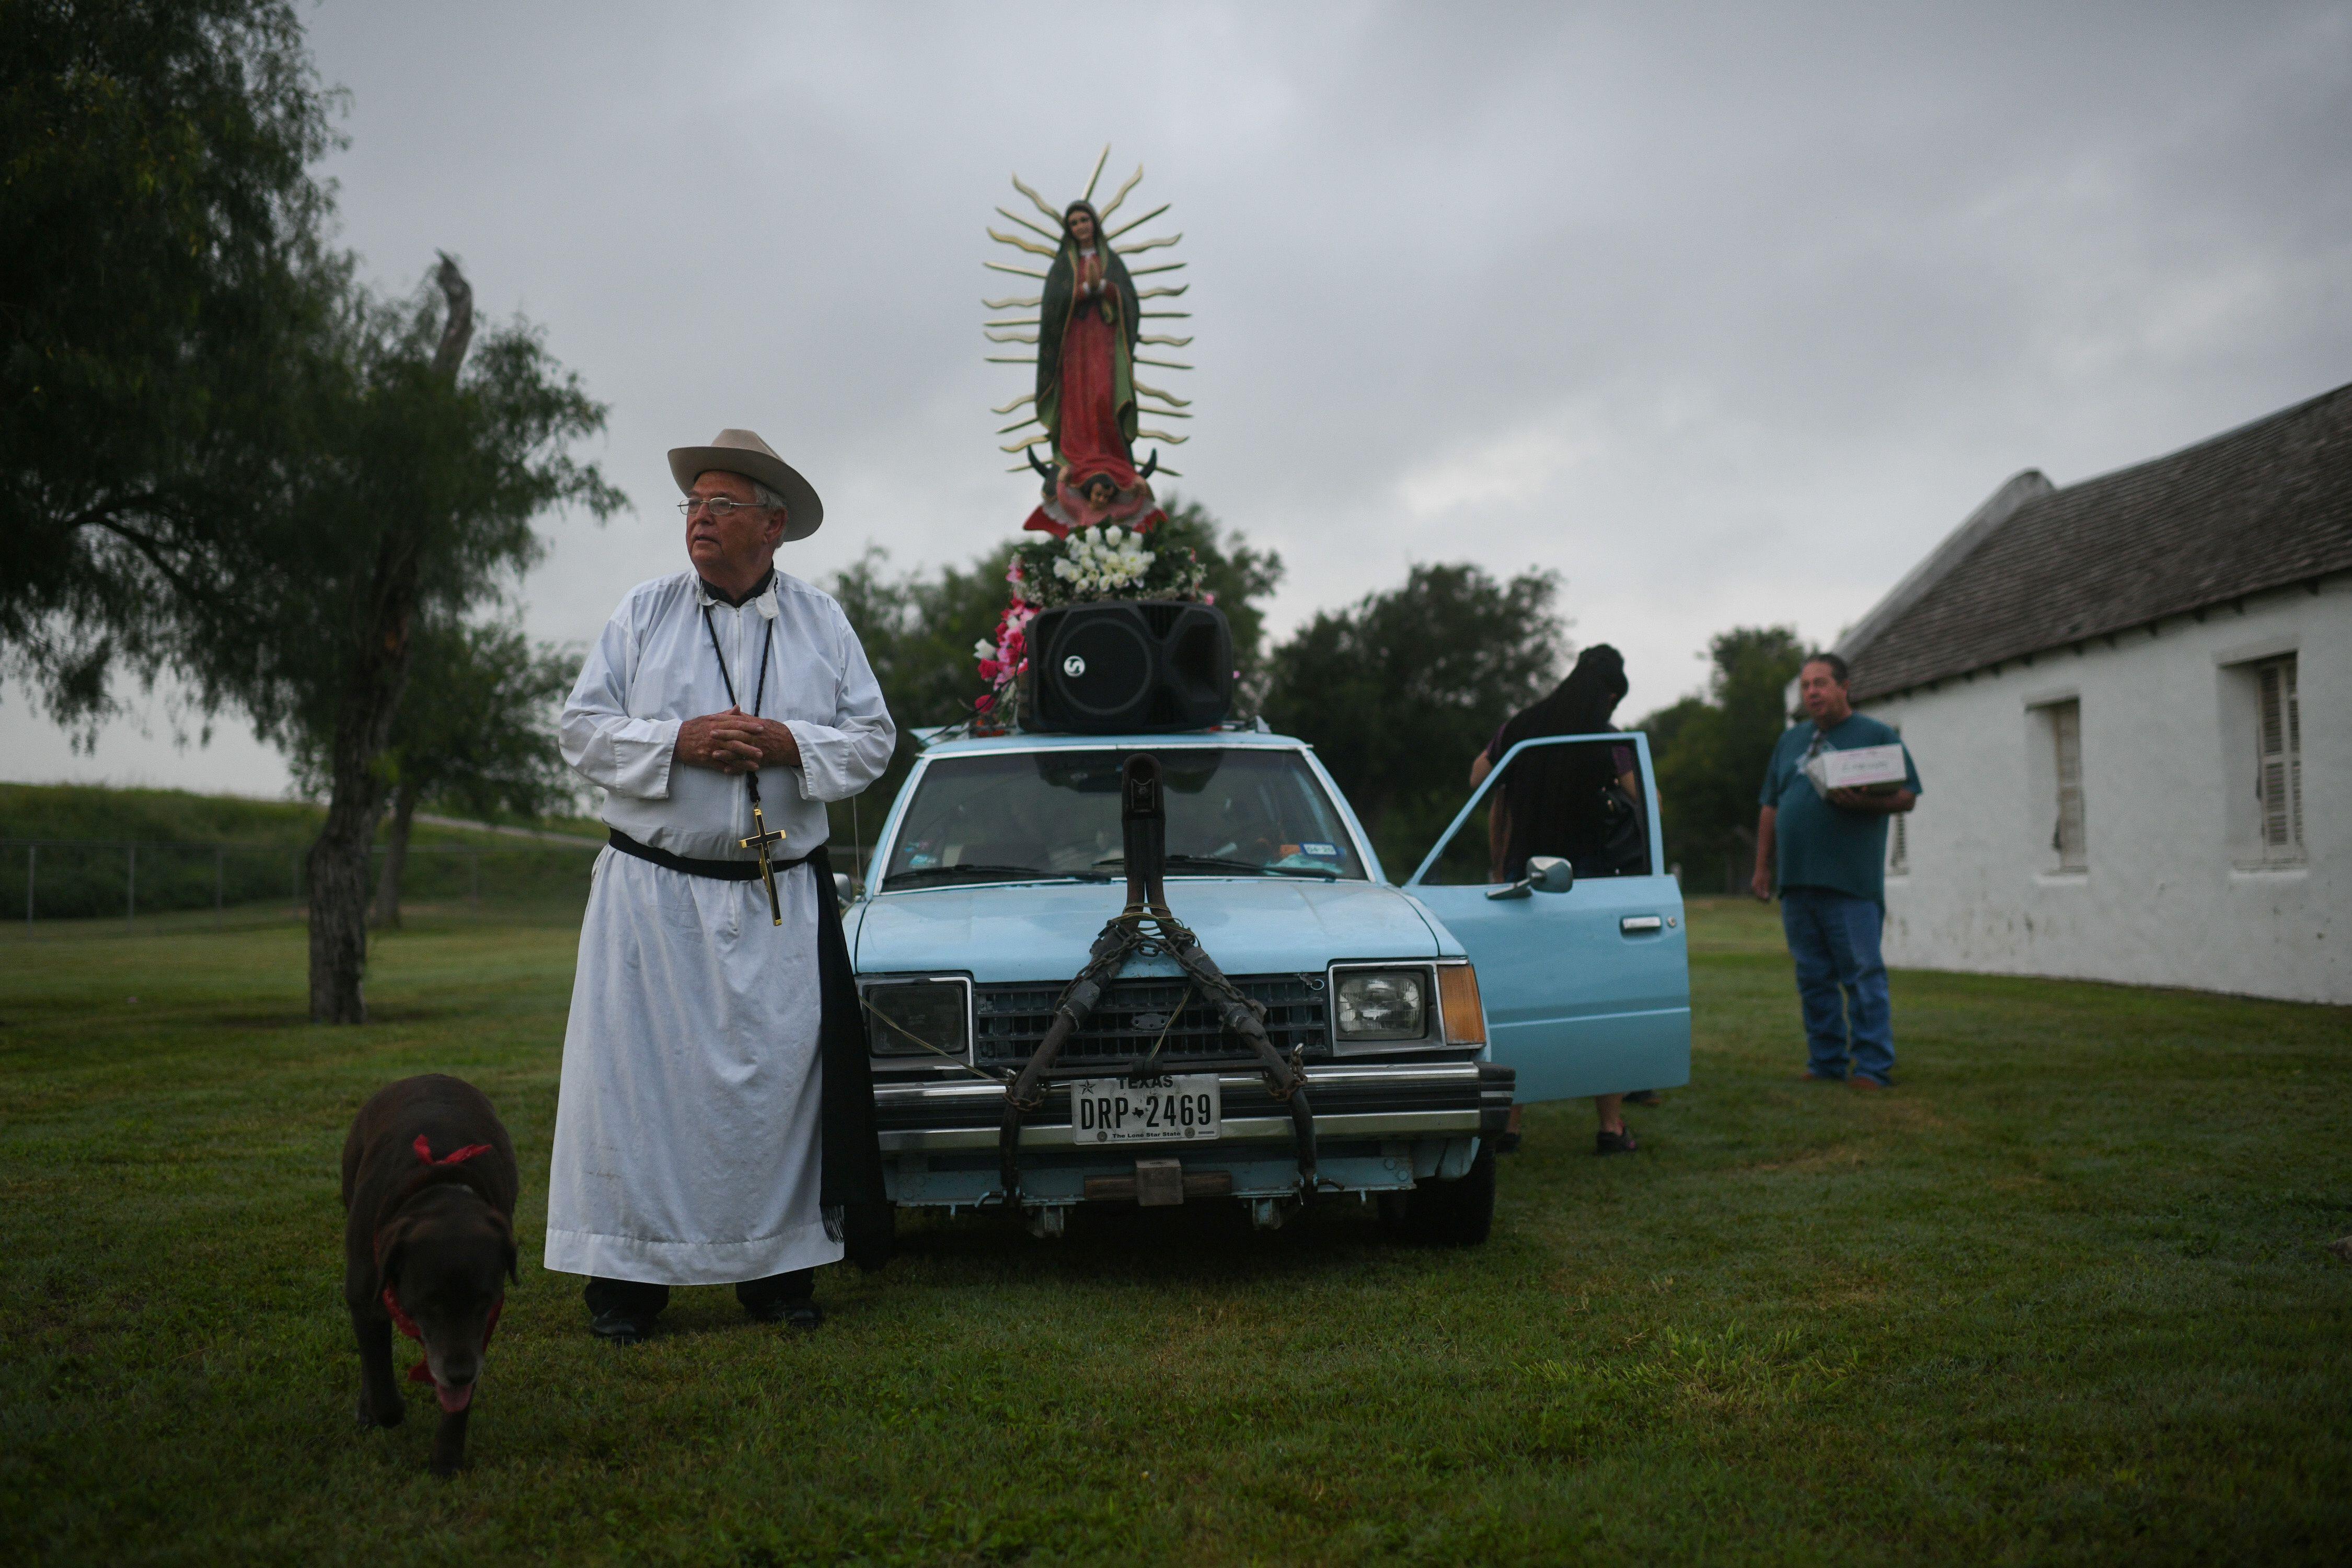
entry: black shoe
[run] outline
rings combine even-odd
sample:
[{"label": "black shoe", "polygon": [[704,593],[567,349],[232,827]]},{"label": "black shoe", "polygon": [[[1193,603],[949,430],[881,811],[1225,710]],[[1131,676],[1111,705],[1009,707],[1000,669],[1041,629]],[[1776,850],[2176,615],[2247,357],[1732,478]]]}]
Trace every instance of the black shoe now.
[{"label": "black shoe", "polygon": [[637,1317],[617,1309],[609,1309],[593,1316],[590,1326],[592,1334],[602,1340],[620,1345],[636,1345],[646,1338],[650,1331],[650,1324]]},{"label": "black shoe", "polygon": [[1661,1102],[1661,1096],[1654,1089],[1625,1093],[1622,1098],[1623,1103],[1646,1107],[1657,1107]]},{"label": "black shoe", "polygon": [[760,1302],[757,1306],[746,1306],[747,1314],[756,1321],[763,1323],[781,1323],[801,1331],[813,1331],[819,1327],[823,1320],[822,1310],[812,1299],[797,1300],[775,1299]]},{"label": "black shoe", "polygon": [[1634,1152],[1640,1147],[1630,1126],[1625,1126],[1617,1131],[1601,1131],[1596,1132],[1596,1155],[1605,1155]]}]

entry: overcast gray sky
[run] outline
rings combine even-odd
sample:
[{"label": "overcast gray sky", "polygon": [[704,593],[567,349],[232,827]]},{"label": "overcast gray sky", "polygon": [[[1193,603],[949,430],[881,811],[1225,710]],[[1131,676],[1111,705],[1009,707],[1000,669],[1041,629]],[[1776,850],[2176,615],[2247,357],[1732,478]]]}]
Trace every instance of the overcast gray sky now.
[{"label": "overcast gray sky", "polygon": [[[683,563],[664,451],[738,424],[759,429],[825,495],[826,524],[782,563],[816,581],[877,543],[902,567],[970,557],[1018,527],[1035,484],[1006,471],[991,408],[1026,389],[1026,369],[984,364],[981,299],[1031,290],[981,266],[1014,171],[1055,204],[1074,196],[1107,140],[1106,191],[1143,164],[1126,213],[1175,204],[1148,233],[1181,231],[1194,371],[1161,383],[1195,401],[1174,485],[1284,557],[1277,631],[1440,560],[1558,571],[1576,637],[1624,649],[1635,716],[1698,686],[1706,638],[1731,625],[1792,622],[1811,640],[1832,638],[2010,473],[2036,466],[2063,484],[2170,449],[2352,379],[2352,16],[2342,5],[1692,6],[1224,5],[378,5],[336,0],[307,14],[321,76],[350,89],[349,149],[332,157],[347,240],[383,288],[407,291],[441,247],[462,258],[486,311],[526,314],[612,411],[599,458],[637,509],[605,524],[551,519],[551,555],[527,583],[530,626],[548,637],[587,638],[630,584]],[[163,704],[77,758],[12,689],[0,714],[9,778],[92,778],[276,793],[285,770],[232,720],[207,748],[174,749]]]}]

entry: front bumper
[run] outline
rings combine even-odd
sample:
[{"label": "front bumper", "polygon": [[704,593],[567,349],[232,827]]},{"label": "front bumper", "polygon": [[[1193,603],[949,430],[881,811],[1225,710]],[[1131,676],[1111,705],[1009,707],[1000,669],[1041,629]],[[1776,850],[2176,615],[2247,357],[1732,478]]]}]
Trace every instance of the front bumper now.
[{"label": "front bumper", "polygon": [[[1448,1063],[1309,1065],[1305,1070],[1318,1140],[1499,1134],[1507,1122],[1511,1093],[1512,1071],[1475,1062]],[[1002,1121],[1005,1089],[993,1083],[930,1083],[919,1086],[877,1086],[875,1096],[881,1149],[886,1152],[996,1149]],[[1170,1144],[1168,1148],[1213,1149],[1222,1144],[1275,1142],[1288,1146],[1293,1137],[1289,1110],[1273,1099],[1255,1072],[1222,1071],[1223,1135],[1212,1144]],[[1045,1107],[1023,1123],[1024,1149],[1075,1148],[1067,1089],[1051,1084]],[[1131,1160],[1139,1148],[1149,1155],[1157,1146],[1121,1144],[1118,1159]]]},{"label": "front bumper", "polygon": [[[1507,1124],[1515,1077],[1511,1069],[1473,1061],[1375,1063],[1312,1064],[1305,1069],[1317,1134],[1319,1175],[1341,1191],[1383,1191],[1412,1187],[1415,1180],[1465,1169],[1479,1139],[1501,1135]],[[1067,1088],[1050,1085],[1046,1105],[1023,1122],[1024,1200],[1050,1204],[1122,1194],[1117,1182],[1132,1177],[1137,1160],[1179,1159],[1195,1193],[1270,1194],[1295,1190],[1294,1132],[1288,1109],[1272,1098],[1259,1075],[1221,1063],[1222,1135],[1214,1141],[1087,1146],[1073,1138]],[[901,1204],[961,1205],[977,1202],[1000,1184],[995,1163],[1005,1099],[1000,1084],[936,1082],[877,1086],[876,1100],[880,1142],[892,1198]]]}]

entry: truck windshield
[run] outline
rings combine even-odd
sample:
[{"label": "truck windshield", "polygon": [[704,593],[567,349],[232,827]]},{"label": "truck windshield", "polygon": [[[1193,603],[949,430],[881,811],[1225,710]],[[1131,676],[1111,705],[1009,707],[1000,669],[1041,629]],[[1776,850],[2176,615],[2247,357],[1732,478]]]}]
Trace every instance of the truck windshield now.
[{"label": "truck windshield", "polygon": [[[929,764],[911,802],[882,883],[884,889],[1036,878],[1123,879],[1119,785],[1125,759],[1144,748],[1104,748],[941,758]],[[1170,877],[1236,876],[1364,879],[1366,874],[1330,798],[1299,752],[1262,748],[1173,747],[1152,751],[1163,771]]]}]

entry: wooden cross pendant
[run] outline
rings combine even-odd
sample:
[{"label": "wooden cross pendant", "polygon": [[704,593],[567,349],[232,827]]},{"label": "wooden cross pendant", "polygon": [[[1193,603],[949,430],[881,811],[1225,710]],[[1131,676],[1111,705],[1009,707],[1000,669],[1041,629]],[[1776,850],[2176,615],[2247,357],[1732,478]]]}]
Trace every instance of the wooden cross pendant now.
[{"label": "wooden cross pendant", "polygon": [[788,836],[783,830],[767,831],[760,804],[755,799],[751,804],[755,830],[754,835],[739,840],[739,847],[753,850],[757,855],[761,876],[771,906],[772,923],[779,927],[782,923],[781,911],[770,855],[770,846],[782,843]]}]

